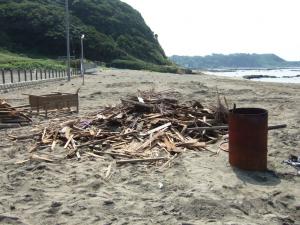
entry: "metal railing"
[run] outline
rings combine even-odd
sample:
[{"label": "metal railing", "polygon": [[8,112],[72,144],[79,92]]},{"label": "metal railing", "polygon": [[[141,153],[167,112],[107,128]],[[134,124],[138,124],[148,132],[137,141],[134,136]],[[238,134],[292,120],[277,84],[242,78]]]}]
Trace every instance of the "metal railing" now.
[{"label": "metal railing", "polygon": [[[14,70],[0,69],[0,90],[4,90],[14,88],[31,85],[44,82],[57,80],[62,79],[66,79],[67,74],[65,70],[59,70],[51,69],[45,70],[45,69],[23,70]],[[71,77],[77,76],[79,74],[77,69],[72,69],[71,72]]]}]

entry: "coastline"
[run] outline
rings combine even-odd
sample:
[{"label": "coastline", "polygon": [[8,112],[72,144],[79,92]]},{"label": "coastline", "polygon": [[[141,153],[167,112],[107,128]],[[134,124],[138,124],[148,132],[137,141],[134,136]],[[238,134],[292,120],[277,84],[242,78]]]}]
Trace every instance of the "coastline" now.
[{"label": "coastline", "polygon": [[292,67],[290,68],[251,68],[253,69],[247,68],[238,68],[222,69],[204,70],[204,74],[205,73],[212,75],[217,75],[221,76],[238,78],[242,78],[255,81],[267,82],[286,83],[296,83],[300,84],[300,68],[298,67]]},{"label": "coastline", "polygon": [[[99,110],[100,106],[117,104],[122,96],[135,93],[139,90],[148,90],[152,88],[158,91],[171,90],[176,92],[176,98],[181,101],[198,100],[205,105],[217,103],[217,92],[226,97],[230,107],[235,103],[240,107],[258,107],[267,109],[269,113],[269,124],[287,123],[286,129],[269,132],[268,147],[268,164],[269,172],[261,173],[252,173],[231,168],[228,162],[228,153],[221,151],[219,155],[212,156],[210,152],[198,151],[186,151],[176,159],[172,167],[160,173],[155,167],[150,167],[145,164],[114,167],[112,177],[109,181],[103,180],[102,176],[110,162],[97,159],[84,158],[80,161],[72,160],[55,164],[36,162],[20,165],[15,165],[16,160],[22,159],[27,152],[28,143],[20,141],[15,142],[8,141],[5,135],[11,131],[0,130],[0,134],[4,139],[1,144],[8,147],[1,147],[1,186],[0,223],[9,224],[152,224],[281,224],[296,224],[300,220],[299,211],[300,203],[299,176],[294,176],[295,170],[281,163],[291,154],[300,155],[300,85],[257,82],[240,79],[207,75],[188,75],[168,74],[144,71],[122,70],[103,70],[96,75],[86,75],[85,85],[81,87],[81,78],[75,78],[70,82],[58,81],[45,86],[38,86],[2,94],[0,98],[5,98],[12,106],[27,104],[27,97],[21,94],[44,94],[56,91],[73,92],[80,86],[80,116]],[[25,134],[32,128],[25,127],[11,130],[15,134]],[[41,118],[34,121],[34,125],[49,123]],[[218,149],[218,143],[208,147],[214,150]],[[55,121],[55,117],[49,118]]]}]

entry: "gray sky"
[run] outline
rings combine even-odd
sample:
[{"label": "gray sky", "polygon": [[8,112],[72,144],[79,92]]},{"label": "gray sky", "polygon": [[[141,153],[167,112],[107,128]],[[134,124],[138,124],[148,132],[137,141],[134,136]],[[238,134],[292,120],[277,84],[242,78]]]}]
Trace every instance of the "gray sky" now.
[{"label": "gray sky", "polygon": [[147,24],[158,36],[160,43],[168,56],[175,54],[180,55],[205,55],[213,53],[221,53],[225,54],[234,53],[274,53],[287,60],[300,60],[300,0],[122,0],[130,5],[141,13]]}]

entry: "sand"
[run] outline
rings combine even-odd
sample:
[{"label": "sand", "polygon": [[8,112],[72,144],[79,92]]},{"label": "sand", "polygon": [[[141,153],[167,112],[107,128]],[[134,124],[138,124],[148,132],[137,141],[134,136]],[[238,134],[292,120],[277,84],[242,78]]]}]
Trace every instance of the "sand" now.
[{"label": "sand", "polygon": [[[291,154],[300,155],[300,84],[290,84],[266,83],[202,75],[184,75],[164,74],[142,71],[118,70],[105,70],[95,75],[88,75],[80,91],[80,115],[95,111],[106,104],[117,104],[122,96],[135,93],[139,89],[143,90],[153,88],[159,91],[170,89],[177,91],[176,97],[181,101],[195,99],[207,104],[216,104],[216,85],[221,94],[226,96],[231,106],[234,102],[239,107],[261,107],[269,110],[269,124],[287,123],[287,129],[270,131],[268,145],[268,172],[248,172],[232,168],[228,162],[228,153],[221,151],[219,155],[212,156],[208,151],[188,151],[178,157],[170,168],[162,172],[155,167],[144,164],[113,167],[111,180],[102,179],[112,159],[107,161],[85,157],[80,161],[72,160],[64,160],[59,163],[34,162],[16,165],[16,161],[24,158],[31,143],[27,140],[15,142],[7,140],[6,133],[25,134],[32,127],[26,127],[9,130],[1,130],[0,179],[0,224],[133,224],[139,225],[146,224],[198,224],[300,224],[300,177],[295,175],[295,169],[280,163]],[[27,97],[21,93],[43,94],[53,91],[74,92],[81,84],[81,78],[75,78],[69,83],[59,81],[2,94],[0,98],[4,98],[13,105],[27,104]],[[48,122],[40,116],[34,120],[35,124]],[[208,147],[213,150],[218,150],[218,144]]]}]

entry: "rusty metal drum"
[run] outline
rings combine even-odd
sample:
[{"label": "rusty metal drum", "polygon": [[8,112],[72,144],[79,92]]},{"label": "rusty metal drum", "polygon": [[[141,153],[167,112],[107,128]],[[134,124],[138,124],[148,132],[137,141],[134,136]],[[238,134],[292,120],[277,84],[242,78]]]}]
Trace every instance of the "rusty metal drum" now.
[{"label": "rusty metal drum", "polygon": [[267,168],[267,147],[268,125],[268,111],[264,109],[258,108],[236,108],[229,111],[229,162],[231,166],[246,170],[261,171],[265,171]]}]

